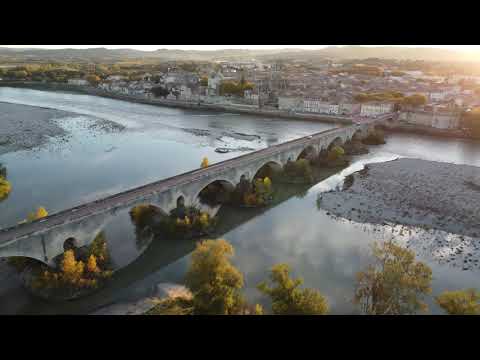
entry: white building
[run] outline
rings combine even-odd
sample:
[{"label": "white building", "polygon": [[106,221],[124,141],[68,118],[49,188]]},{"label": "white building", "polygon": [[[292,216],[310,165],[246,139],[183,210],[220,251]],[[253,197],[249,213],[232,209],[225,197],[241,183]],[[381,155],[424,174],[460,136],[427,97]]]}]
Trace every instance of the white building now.
[{"label": "white building", "polygon": [[409,112],[401,112],[399,119],[411,124],[437,128],[440,129],[457,129],[460,124],[460,115],[457,113],[446,112],[422,111],[413,111]]},{"label": "white building", "polygon": [[393,104],[391,103],[368,103],[366,104],[362,104],[361,107],[360,115],[363,116],[368,117],[372,117],[384,114],[393,112]]},{"label": "white building", "polygon": [[80,86],[85,86],[89,84],[87,80],[83,79],[69,79],[67,84]]},{"label": "white building", "polygon": [[339,114],[344,115],[349,115],[356,114],[360,113],[361,109],[361,105],[359,104],[343,103],[339,105]]},{"label": "white building", "polygon": [[323,102],[317,99],[308,99],[303,101],[303,111],[308,112],[316,113],[329,114],[338,114],[339,112],[339,105],[331,104]]}]

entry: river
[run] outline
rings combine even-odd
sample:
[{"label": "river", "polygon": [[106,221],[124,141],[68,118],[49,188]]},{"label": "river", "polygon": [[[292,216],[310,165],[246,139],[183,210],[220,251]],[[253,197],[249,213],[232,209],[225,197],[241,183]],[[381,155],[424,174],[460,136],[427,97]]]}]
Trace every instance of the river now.
[{"label": "river", "polygon": [[[198,168],[204,155],[213,163],[251,151],[331,128],[332,124],[200,111],[172,109],[83,95],[22,89],[0,88],[0,115],[8,113],[9,119],[46,119],[45,111],[68,136],[51,136],[38,146],[2,153],[0,144],[0,163],[6,167],[13,190],[9,197],[0,204],[0,227],[12,225],[26,217],[27,213],[42,205],[51,213],[133,187]],[[468,140],[440,139],[419,135],[393,134],[387,137],[387,144],[371,148],[370,154],[356,157],[348,168],[266,210],[246,214],[244,210],[224,210],[225,218],[234,219],[222,236],[232,243],[236,252],[233,262],[245,275],[245,293],[249,300],[268,305],[255,286],[266,278],[268,269],[275,263],[288,262],[293,269],[293,274],[304,278],[306,286],[316,287],[327,297],[334,314],[347,314],[356,312],[351,302],[355,275],[365,264],[368,245],[375,239],[387,239],[393,236],[390,228],[379,229],[365,224],[357,224],[333,218],[316,207],[317,194],[339,184],[345,175],[362,168],[364,163],[390,160],[401,156],[480,166],[480,144]],[[114,261],[119,269],[107,287],[88,298],[61,304],[51,304],[34,298],[18,286],[12,285],[0,291],[0,313],[89,313],[101,306],[117,301],[127,301],[151,295],[159,282],[181,282],[195,243],[191,241],[176,242],[166,239],[156,239],[151,243],[138,243],[127,213],[120,213],[117,219],[105,229]],[[463,271],[425,259],[433,269],[433,295],[444,290],[478,286],[478,272]],[[94,126],[101,119],[125,126],[121,132]],[[219,147],[241,150],[224,154],[214,152]],[[432,312],[439,312],[430,302]]]}]

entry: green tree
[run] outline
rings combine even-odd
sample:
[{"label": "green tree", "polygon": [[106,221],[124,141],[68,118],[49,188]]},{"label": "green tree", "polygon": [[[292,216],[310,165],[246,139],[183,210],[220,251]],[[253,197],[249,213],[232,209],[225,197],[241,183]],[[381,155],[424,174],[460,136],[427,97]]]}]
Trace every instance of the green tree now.
[{"label": "green tree", "polygon": [[222,315],[237,314],[245,304],[240,292],[244,284],[242,275],[239,270],[232,265],[229,260],[234,254],[234,250],[231,244],[221,238],[220,240],[206,240],[198,243],[195,250],[192,254],[191,263],[186,276],[186,284],[193,294],[193,306],[195,314],[213,314]]},{"label": "green tree", "polygon": [[270,297],[272,301],[272,310],[275,315],[322,315],[328,313],[329,309],[326,299],[316,289],[299,289],[299,286],[303,283],[303,279],[293,279],[289,277],[290,267],[286,264],[278,264],[271,267],[270,278],[275,287],[270,287],[264,282],[258,285],[259,290]]},{"label": "green tree", "polygon": [[428,305],[422,301],[425,295],[431,292],[432,271],[426,264],[415,260],[415,253],[390,241],[380,244],[375,242],[372,247],[373,261],[365,270],[358,273],[354,301],[364,313],[373,315],[400,314],[414,314],[420,311],[428,311]]},{"label": "green tree", "polygon": [[449,315],[480,315],[480,292],[474,289],[468,289],[464,290],[452,291],[447,291],[443,293],[435,298],[436,303]]}]

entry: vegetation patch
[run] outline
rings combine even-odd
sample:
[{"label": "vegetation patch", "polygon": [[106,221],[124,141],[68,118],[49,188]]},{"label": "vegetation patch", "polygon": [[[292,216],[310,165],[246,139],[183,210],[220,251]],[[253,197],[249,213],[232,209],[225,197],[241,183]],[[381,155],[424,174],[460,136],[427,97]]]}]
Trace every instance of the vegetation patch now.
[{"label": "vegetation patch", "polygon": [[74,299],[84,296],[101,287],[112,275],[110,260],[105,237],[103,233],[99,233],[90,246],[65,250],[64,253],[55,259],[56,265],[56,269],[51,269],[46,265],[30,259],[15,258],[9,261],[17,270],[21,272],[26,287],[35,295],[48,300],[57,300],[57,301]]}]

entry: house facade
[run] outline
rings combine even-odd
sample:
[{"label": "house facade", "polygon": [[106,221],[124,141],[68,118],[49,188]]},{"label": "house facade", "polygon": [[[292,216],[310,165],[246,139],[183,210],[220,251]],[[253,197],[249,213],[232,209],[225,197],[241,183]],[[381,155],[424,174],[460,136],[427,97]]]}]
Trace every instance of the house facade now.
[{"label": "house facade", "polygon": [[393,112],[393,104],[391,103],[367,103],[361,105],[360,115],[363,116],[367,117],[371,117]]}]

